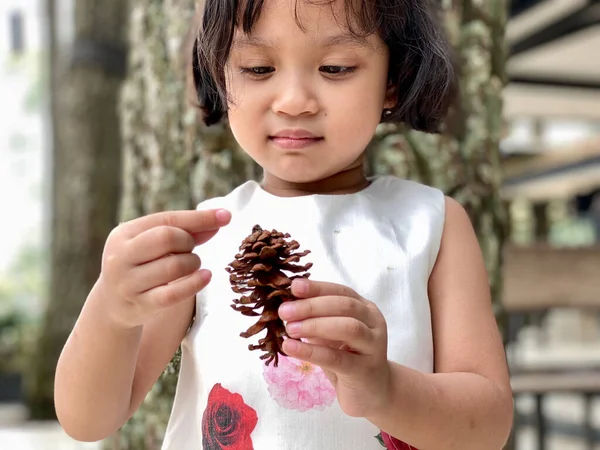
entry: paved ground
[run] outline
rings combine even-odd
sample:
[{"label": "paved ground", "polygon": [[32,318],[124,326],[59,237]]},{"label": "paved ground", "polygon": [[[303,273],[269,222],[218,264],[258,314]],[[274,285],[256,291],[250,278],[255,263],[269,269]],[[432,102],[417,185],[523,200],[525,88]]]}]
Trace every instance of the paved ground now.
[{"label": "paved ground", "polygon": [[34,423],[24,421],[23,419],[27,415],[23,407],[16,406],[6,406],[0,407],[0,450],[99,450],[102,446],[98,443],[80,443],[73,440],[66,435],[58,424],[54,422]]},{"label": "paved ground", "polygon": [[0,449],[5,450],[91,450],[98,450],[101,448],[100,444],[80,443],[74,441],[64,434],[58,424],[50,423],[52,424],[29,424],[16,427],[4,428],[0,428]]}]

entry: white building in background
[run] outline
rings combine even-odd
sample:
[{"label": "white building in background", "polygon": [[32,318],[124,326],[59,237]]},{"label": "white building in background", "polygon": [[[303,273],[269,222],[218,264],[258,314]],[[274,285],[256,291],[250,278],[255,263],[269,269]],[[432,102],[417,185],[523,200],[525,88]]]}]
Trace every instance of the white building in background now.
[{"label": "white building in background", "polygon": [[45,30],[43,4],[40,0],[0,0],[0,218],[0,273],[10,264],[24,245],[40,242],[41,237],[43,196],[44,159],[44,110],[40,72],[41,53]]},{"label": "white building in background", "polygon": [[36,51],[40,49],[44,27],[43,20],[43,4],[38,0],[2,0],[0,3],[0,57],[3,61],[16,50],[24,50],[25,52]]}]

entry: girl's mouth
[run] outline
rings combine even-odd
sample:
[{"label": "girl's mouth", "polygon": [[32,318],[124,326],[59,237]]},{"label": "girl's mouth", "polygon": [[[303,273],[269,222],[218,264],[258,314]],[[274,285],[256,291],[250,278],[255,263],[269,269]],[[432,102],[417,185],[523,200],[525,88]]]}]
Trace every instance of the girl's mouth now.
[{"label": "girl's mouth", "polygon": [[275,146],[284,149],[302,149],[316,144],[324,140],[322,137],[300,137],[278,136],[272,136],[268,138]]}]

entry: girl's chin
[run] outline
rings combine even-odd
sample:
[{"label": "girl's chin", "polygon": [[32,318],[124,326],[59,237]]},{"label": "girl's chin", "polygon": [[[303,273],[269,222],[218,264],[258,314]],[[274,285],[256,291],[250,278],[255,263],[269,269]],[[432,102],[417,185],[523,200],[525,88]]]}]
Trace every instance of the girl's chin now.
[{"label": "girl's chin", "polygon": [[314,170],[310,171],[298,171],[296,167],[295,169],[285,170],[281,170],[274,172],[267,172],[270,174],[267,176],[277,180],[280,182],[294,184],[309,184],[319,182],[329,177],[325,174],[315,173]]}]

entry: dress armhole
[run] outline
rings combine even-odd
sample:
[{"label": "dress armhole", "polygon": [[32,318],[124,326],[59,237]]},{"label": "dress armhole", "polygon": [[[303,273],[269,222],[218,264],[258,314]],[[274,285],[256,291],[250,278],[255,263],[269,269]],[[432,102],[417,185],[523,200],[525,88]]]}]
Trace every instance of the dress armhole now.
[{"label": "dress armhole", "polygon": [[428,276],[430,276],[436,263],[440,251],[445,221],[445,207],[446,197],[442,191],[436,190],[436,196],[431,227],[431,242],[429,259]]}]

